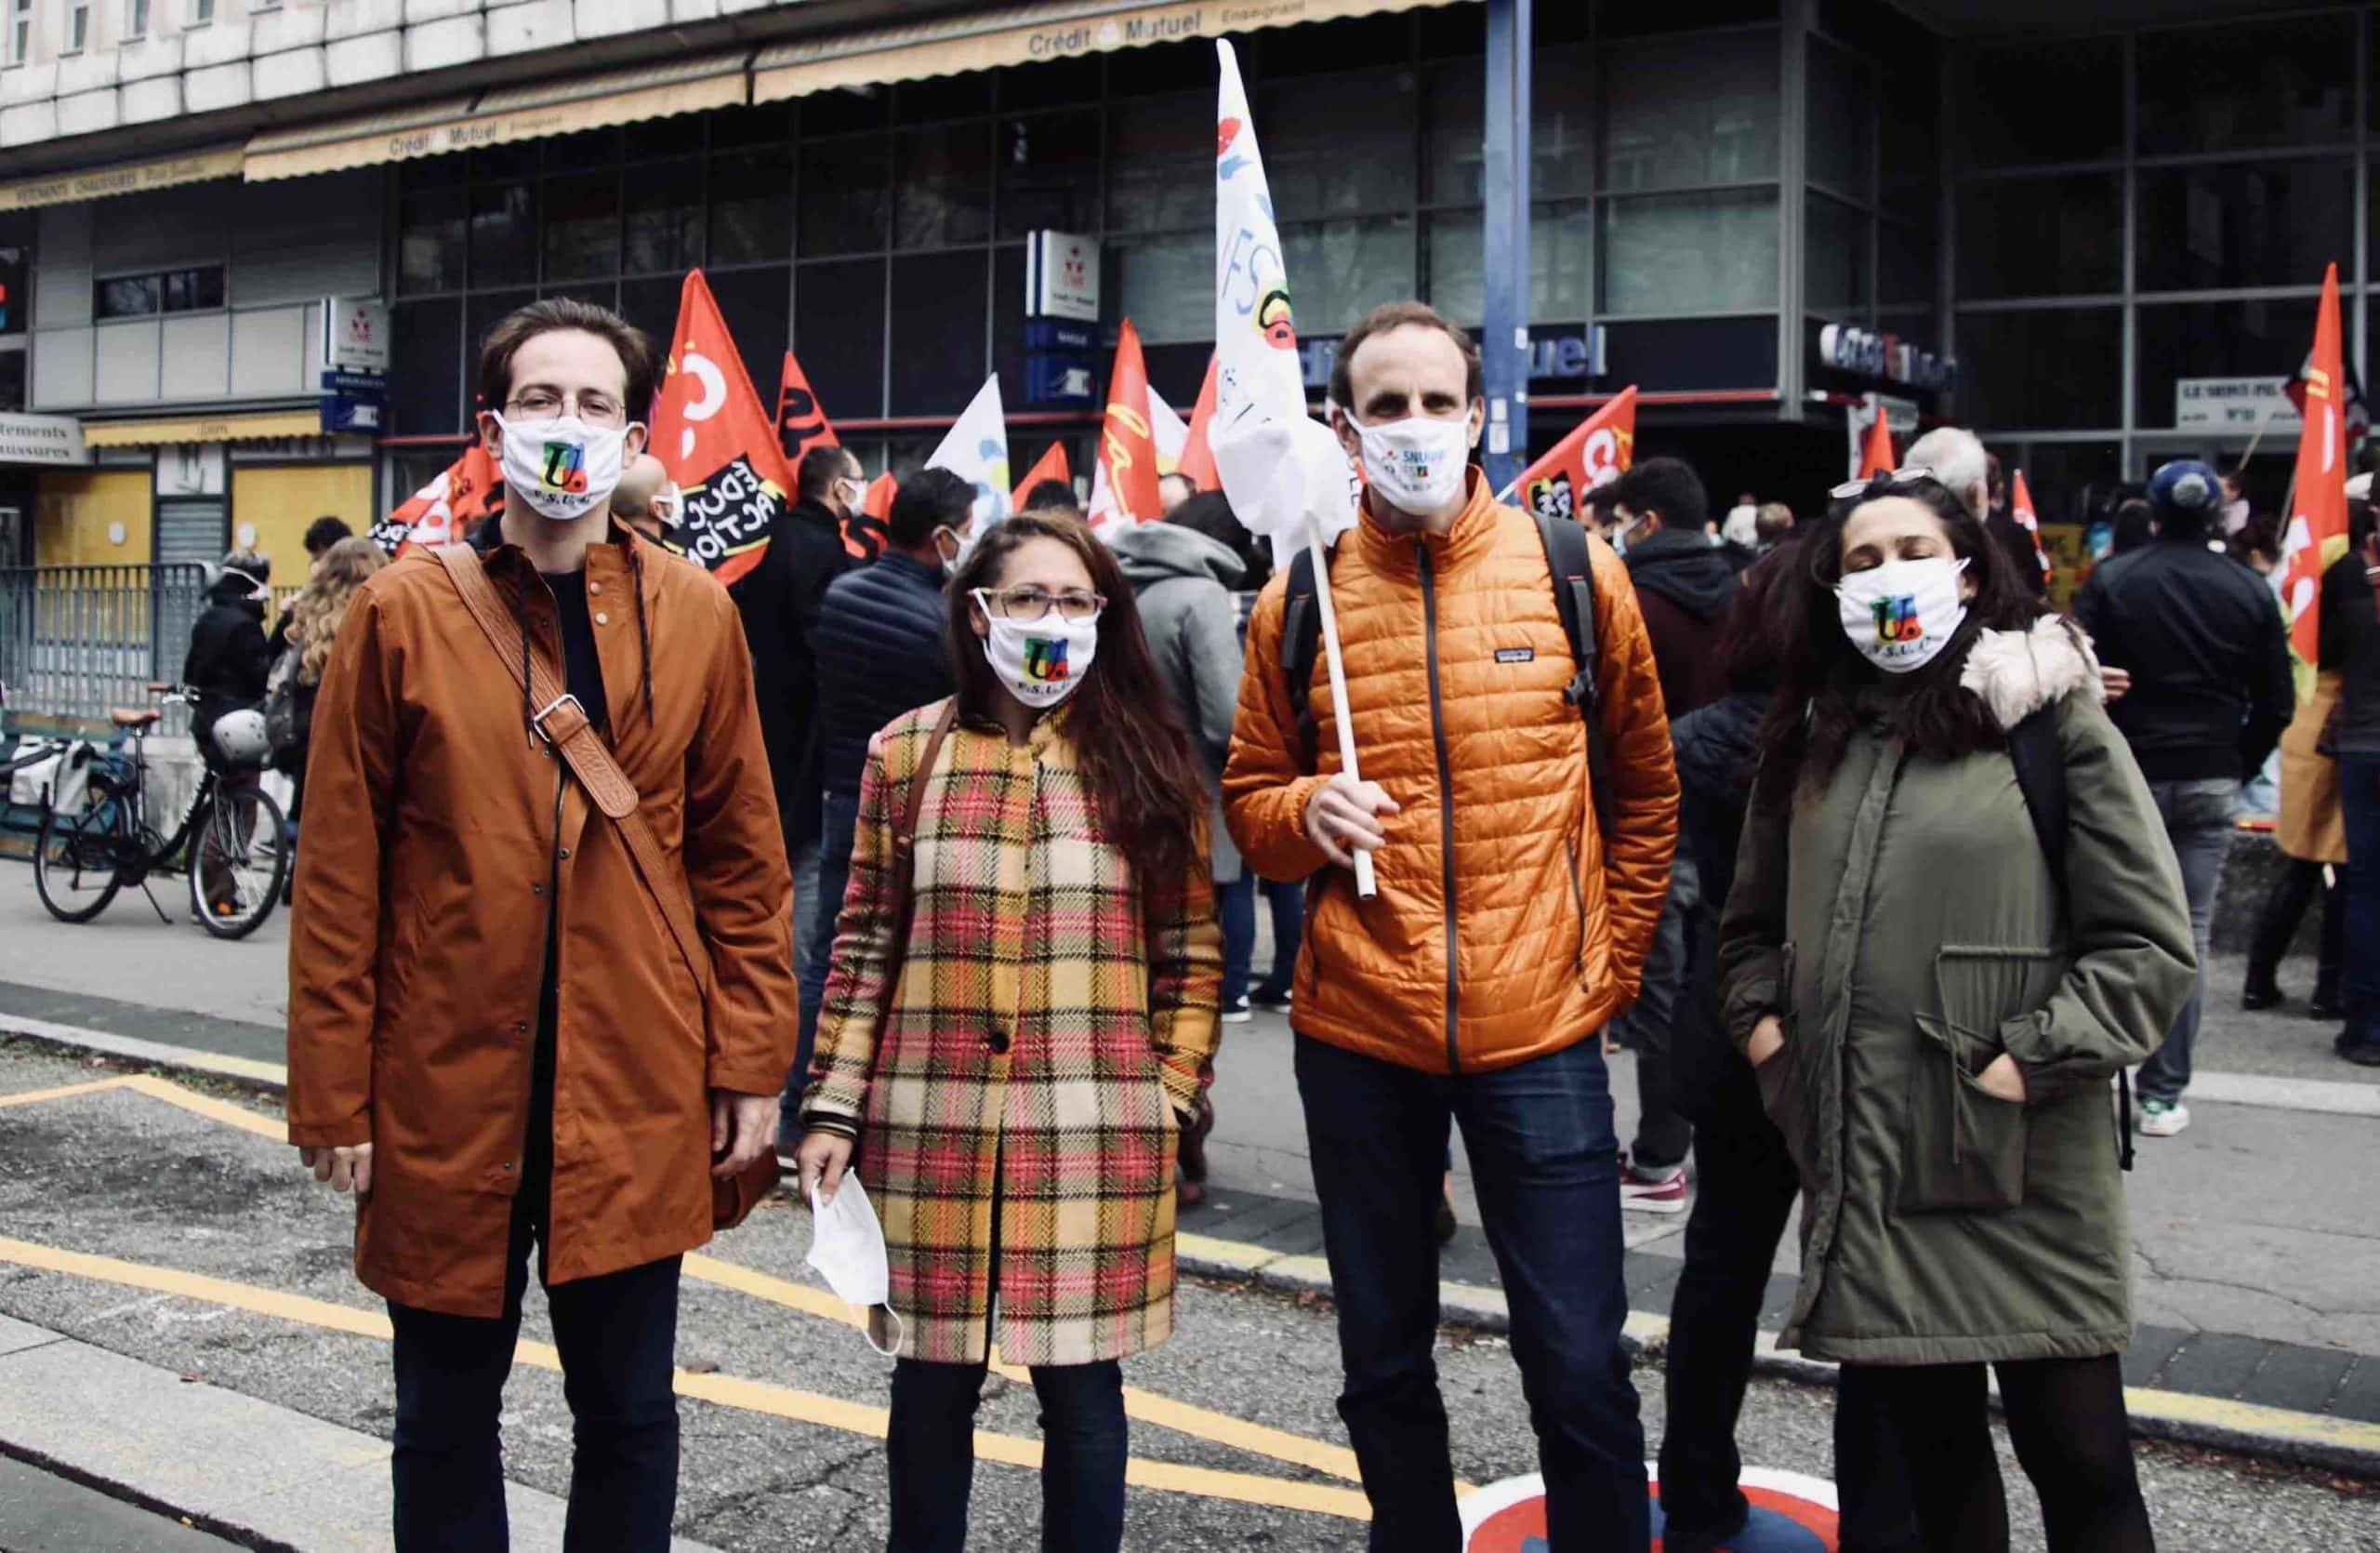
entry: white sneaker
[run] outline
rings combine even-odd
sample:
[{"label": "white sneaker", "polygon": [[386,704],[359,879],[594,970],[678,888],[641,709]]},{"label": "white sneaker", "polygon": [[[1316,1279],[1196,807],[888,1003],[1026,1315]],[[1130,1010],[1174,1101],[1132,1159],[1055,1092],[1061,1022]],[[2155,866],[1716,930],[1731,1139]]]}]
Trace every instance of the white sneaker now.
[{"label": "white sneaker", "polygon": [[2137,1129],[2143,1136],[2169,1137],[2180,1135],[2190,1123],[2190,1114],[2187,1106],[2181,1103],[2145,1099],[2140,1102]]},{"label": "white sneaker", "polygon": [[1249,1000],[1243,997],[1235,1003],[1225,1006],[1220,1014],[1220,1022],[1226,1024],[1245,1024],[1252,1021],[1253,1014]]}]

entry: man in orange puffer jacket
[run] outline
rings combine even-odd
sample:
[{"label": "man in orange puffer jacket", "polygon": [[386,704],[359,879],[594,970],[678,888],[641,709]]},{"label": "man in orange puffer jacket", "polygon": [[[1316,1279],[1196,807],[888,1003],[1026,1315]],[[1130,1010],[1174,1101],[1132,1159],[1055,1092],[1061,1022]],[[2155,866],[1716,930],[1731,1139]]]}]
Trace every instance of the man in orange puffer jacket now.
[{"label": "man in orange puffer jacket", "polygon": [[[1595,819],[1585,722],[1563,694],[1575,674],[1541,538],[1528,515],[1499,503],[1470,455],[1483,426],[1482,362],[1469,338],[1420,302],[1381,307],[1342,341],[1331,384],[1337,431],[1368,482],[1359,524],[1338,544],[1330,573],[1362,783],[1341,771],[1329,677],[1317,663],[1309,694],[1313,737],[1301,737],[1283,668],[1286,580],[1277,577],[1255,604],[1224,793],[1229,830],[1257,872],[1282,881],[1314,875],[1293,998],[1296,1069],[1339,1317],[1346,1385],[1340,1402],[1374,1512],[1371,1548],[1454,1550],[1461,1545],[1445,1413],[1432,1359],[1438,1309],[1435,1208],[1451,1118],[1461,1123],[1510,1308],[1514,1348],[1540,1443],[1552,1549],[1644,1549],[1649,1533],[1643,1430],[1620,1335],[1626,1311],[1613,1108],[1598,1032],[1634,999],[1674,849],[1677,786],[1654,659],[1624,567],[1600,540],[1591,542],[1602,737],[1608,750],[1610,833]],[[1355,849],[1372,852],[1379,893],[1359,901],[1350,866]]]}]

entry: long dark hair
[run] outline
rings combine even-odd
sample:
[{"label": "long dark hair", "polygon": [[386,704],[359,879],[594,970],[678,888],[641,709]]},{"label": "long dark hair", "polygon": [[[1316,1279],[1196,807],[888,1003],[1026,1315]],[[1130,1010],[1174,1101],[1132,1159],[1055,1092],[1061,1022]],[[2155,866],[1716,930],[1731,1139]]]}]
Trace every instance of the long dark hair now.
[{"label": "long dark hair", "polygon": [[1198,830],[1208,808],[1208,792],[1188,733],[1148,653],[1132,592],[1107,547],[1078,519],[1051,511],[1014,514],[993,524],[977,542],[951,582],[945,642],[962,719],[995,723],[1005,691],[990,668],[972,625],[972,591],[996,586],[1011,556],[1031,539],[1051,539],[1077,553],[1106,604],[1099,623],[1098,651],[1070,703],[1067,735],[1078,752],[1107,840],[1121,850],[1151,898],[1171,898],[1199,866]]},{"label": "long dark hair", "polygon": [[1799,541],[1792,564],[1798,582],[1781,582],[1775,591],[1776,640],[1784,670],[1758,735],[1766,752],[1757,795],[1765,805],[1788,803],[1796,785],[1820,789],[1833,774],[1859,721],[1858,694],[1886,678],[1855,649],[1843,629],[1837,598],[1844,529],[1856,510],[1884,496],[1906,497],[1930,511],[1945,526],[1953,556],[1964,561],[1977,591],[1950,644],[1930,663],[1907,674],[1885,710],[1885,731],[1921,754],[1947,760],[2005,744],[1983,700],[1959,683],[1976,638],[1985,630],[2024,630],[2050,610],[2021,583],[2005,551],[1948,487],[1927,477],[1899,484],[1880,477],[1859,494],[1834,501],[1824,519]]}]

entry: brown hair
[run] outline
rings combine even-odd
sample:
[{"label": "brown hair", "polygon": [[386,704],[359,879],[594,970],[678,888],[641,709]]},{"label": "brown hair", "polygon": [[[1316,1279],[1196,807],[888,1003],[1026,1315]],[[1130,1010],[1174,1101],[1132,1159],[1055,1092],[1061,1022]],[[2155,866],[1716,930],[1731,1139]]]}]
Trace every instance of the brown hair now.
[{"label": "brown hair", "polygon": [[492,326],[483,342],[477,379],[478,409],[500,412],[510,397],[512,363],[519,351],[531,339],[550,332],[577,331],[596,336],[613,348],[625,368],[625,406],[630,421],[644,419],[657,387],[658,354],[650,337],[609,309],[568,297],[546,298],[512,312]]},{"label": "brown hair", "polygon": [[297,674],[300,684],[319,684],[337,630],[350,598],[363,582],[388,562],[386,555],[373,539],[359,537],[341,539],[325,551],[316,565],[316,572],[298,595],[292,609],[291,635],[302,649]]},{"label": "brown hair", "polygon": [[1406,300],[1382,304],[1368,314],[1340,343],[1332,366],[1329,388],[1331,401],[1342,410],[1354,411],[1350,365],[1358,348],[1372,336],[1409,325],[1437,329],[1455,341],[1465,362],[1467,400],[1475,401],[1484,395],[1484,363],[1479,348],[1467,333],[1430,306],[1418,300]]},{"label": "brown hair", "polygon": [[991,722],[1003,695],[972,628],[972,591],[996,586],[1012,554],[1033,539],[1053,539],[1077,553],[1106,604],[1099,622],[1099,650],[1069,704],[1066,735],[1078,752],[1106,842],[1123,851],[1148,903],[1177,900],[1194,870],[1205,867],[1199,838],[1209,805],[1208,790],[1185,726],[1151,658],[1130,589],[1111,552],[1085,524],[1070,514],[1038,511],[1015,514],[991,524],[949,585],[946,646],[963,718]]}]

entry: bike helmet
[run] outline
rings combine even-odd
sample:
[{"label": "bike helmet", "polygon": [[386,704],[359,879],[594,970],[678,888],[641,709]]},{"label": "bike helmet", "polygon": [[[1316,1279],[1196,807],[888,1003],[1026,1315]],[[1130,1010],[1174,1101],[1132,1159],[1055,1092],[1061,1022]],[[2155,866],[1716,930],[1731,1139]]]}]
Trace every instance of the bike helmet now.
[{"label": "bike helmet", "polygon": [[211,732],[218,754],[228,763],[239,766],[261,766],[268,761],[271,748],[263,713],[255,710],[240,710],[229,713],[217,720]]}]

